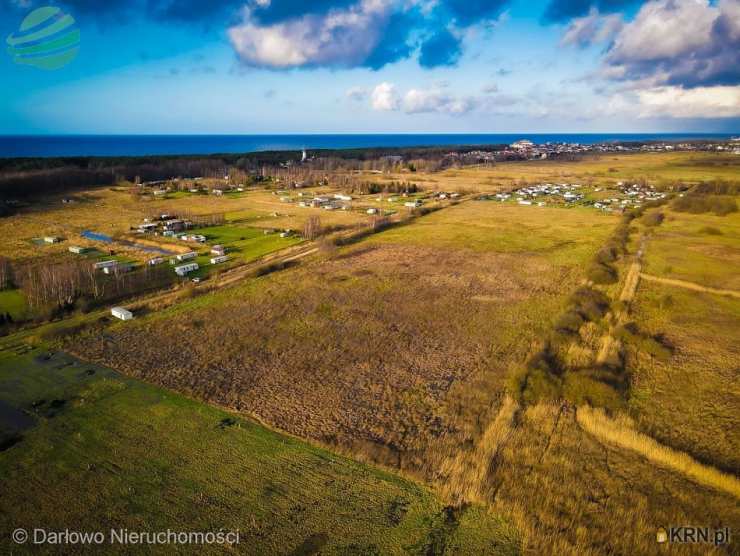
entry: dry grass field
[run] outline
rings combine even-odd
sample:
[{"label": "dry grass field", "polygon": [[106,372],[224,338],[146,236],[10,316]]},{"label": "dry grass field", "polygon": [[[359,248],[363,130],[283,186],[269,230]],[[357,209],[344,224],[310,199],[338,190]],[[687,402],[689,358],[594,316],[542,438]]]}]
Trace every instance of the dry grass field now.
[{"label": "dry grass field", "polygon": [[[0,255],[15,259],[40,257],[65,254],[69,245],[97,246],[78,236],[82,230],[91,230],[115,237],[125,234],[152,214],[181,211],[192,214],[224,213],[228,222],[238,225],[260,228],[289,228],[300,230],[310,214],[319,214],[325,226],[349,226],[365,222],[368,217],[356,212],[303,209],[280,202],[279,197],[263,189],[221,196],[188,194],[168,199],[135,198],[124,188],[99,188],[64,196],[75,199],[74,203],[64,204],[61,197],[34,202],[31,206],[23,208],[18,214],[0,219]],[[50,245],[36,245],[31,240],[46,236],[58,236],[66,239],[62,243]],[[129,255],[143,260],[148,255],[131,249]],[[320,188],[313,188],[310,193],[325,191]]]},{"label": "dry grass field", "polygon": [[375,180],[411,180],[425,188],[434,190],[490,192],[500,188],[508,188],[522,181],[533,183],[578,181],[582,183],[609,184],[619,181],[632,182],[645,179],[656,185],[665,185],[680,182],[690,183],[718,179],[736,180],[740,171],[740,161],[737,156],[721,153],[684,153],[664,153],[616,154],[593,155],[577,161],[544,160],[500,163],[492,166],[451,169],[438,173],[407,172],[389,176],[374,176]]},{"label": "dry grass field", "polygon": [[[350,519],[350,526],[382,553],[616,555],[653,554],[737,554],[737,545],[657,545],[658,527],[694,526],[740,530],[740,387],[740,296],[740,220],[737,212],[721,216],[675,212],[672,198],[619,217],[588,206],[527,206],[468,198],[338,246],[323,238],[296,264],[253,274],[222,288],[182,289],[161,305],[141,299],[134,321],[120,322],[90,314],[84,326],[47,325],[55,334],[27,332],[30,341],[49,341],[80,358],[173,391],[178,404],[205,402],[245,417],[311,442],[319,460],[332,450],[424,482],[435,494],[419,491],[408,532],[413,542],[402,544],[400,530],[387,534],[385,521],[368,531]],[[542,161],[400,176],[434,190],[495,191],[523,180],[607,184],[645,178],[656,185],[737,178],[739,160],[722,154],[676,154],[605,155],[573,163]],[[326,225],[352,226],[369,218],[361,211],[319,211],[284,202],[267,190],[211,199],[199,212],[226,211],[228,225],[210,230],[221,241],[244,241],[238,228],[299,227],[308,215],[319,214]],[[293,470],[300,476],[299,486],[314,495],[316,482],[333,479],[311,457],[305,467],[281,452],[278,483]],[[371,504],[373,521],[399,492],[362,467],[355,471],[382,491],[382,501]],[[312,528],[344,523],[311,512]],[[279,527],[291,528],[292,508],[278,510]],[[349,546],[332,543],[326,553],[351,553]],[[161,202],[193,203],[191,195]],[[292,544],[311,536],[304,526]],[[354,508],[366,491],[352,491]],[[98,191],[109,202],[121,193]],[[330,506],[338,502],[330,483]]]},{"label": "dry grass field", "polygon": [[473,445],[500,404],[509,374],[524,361],[559,310],[570,291],[582,280],[582,265],[611,231],[616,219],[588,210],[536,209],[471,201],[429,215],[404,226],[396,227],[304,267],[265,278],[229,290],[194,299],[169,310],[76,341],[73,349],[86,357],[109,364],[135,376],[232,408],[252,413],[272,426],[351,451],[369,459],[433,479],[447,456],[461,445]]},{"label": "dry grass field", "polygon": [[[696,285],[736,290],[738,297],[698,291],[672,284],[643,280],[639,286],[634,317],[639,326],[653,334],[661,334],[666,343],[674,347],[674,356],[666,361],[656,360],[631,350],[629,363],[633,373],[630,405],[641,429],[671,446],[686,451],[701,460],[736,473],[740,473],[740,430],[738,426],[740,351],[740,218],[737,213],[724,216],[693,215],[669,211],[666,219],[647,242],[645,272],[660,277],[684,280]],[[714,233],[706,234],[707,227]]]}]

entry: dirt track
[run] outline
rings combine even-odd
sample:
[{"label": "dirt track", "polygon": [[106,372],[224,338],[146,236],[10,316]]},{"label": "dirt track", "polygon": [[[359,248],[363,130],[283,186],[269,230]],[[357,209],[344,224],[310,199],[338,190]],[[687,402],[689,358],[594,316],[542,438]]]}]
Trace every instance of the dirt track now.
[{"label": "dirt track", "polygon": [[659,283],[691,290],[701,292],[740,298],[740,292],[735,290],[719,289],[700,285],[692,282],[675,279],[664,278],[642,273],[639,275],[643,280]]}]

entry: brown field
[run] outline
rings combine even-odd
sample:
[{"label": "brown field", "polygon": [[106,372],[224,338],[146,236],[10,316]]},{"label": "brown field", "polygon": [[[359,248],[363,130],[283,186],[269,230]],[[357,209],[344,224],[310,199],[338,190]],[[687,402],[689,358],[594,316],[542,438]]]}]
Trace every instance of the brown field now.
[{"label": "brown field", "polygon": [[718,153],[641,153],[637,154],[616,154],[590,155],[579,161],[544,160],[500,163],[494,166],[468,167],[460,169],[450,169],[439,173],[407,172],[389,176],[367,175],[374,180],[408,180],[432,190],[490,192],[500,188],[508,188],[522,181],[530,183],[572,181],[599,184],[613,184],[619,181],[629,182],[645,179],[656,185],[666,185],[678,182],[690,183],[716,179],[737,180],[740,173],[740,161],[736,155]]},{"label": "brown field", "polygon": [[[461,444],[473,444],[500,402],[508,376],[521,365],[583,274],[579,265],[592,254],[616,221],[595,211],[550,209],[532,210],[486,202],[468,202],[419,219],[414,223],[389,230],[326,259],[224,292],[199,298],[167,312],[138,321],[134,326],[112,327],[106,336],[83,338],[74,348],[86,357],[108,363],[131,374],[225,406],[252,413],[269,424],[292,433],[348,449],[383,463],[433,477],[446,454]],[[538,242],[504,244],[504,238],[526,235],[557,220],[560,232],[543,233]]]}]

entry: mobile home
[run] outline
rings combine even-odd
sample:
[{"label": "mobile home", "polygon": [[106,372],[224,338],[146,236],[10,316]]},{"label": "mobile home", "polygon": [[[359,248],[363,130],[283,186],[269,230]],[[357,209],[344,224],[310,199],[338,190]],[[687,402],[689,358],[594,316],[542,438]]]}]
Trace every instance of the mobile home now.
[{"label": "mobile home", "polygon": [[183,265],[178,266],[174,268],[175,272],[178,276],[184,276],[191,272],[199,269],[199,265],[194,262]]},{"label": "mobile home", "polygon": [[229,258],[227,255],[224,255],[220,256],[214,257],[210,259],[211,264],[217,264],[225,262],[229,260]]},{"label": "mobile home", "polygon": [[186,252],[188,253],[183,253],[176,256],[177,261],[183,261],[193,259],[197,257],[197,253],[195,252]]}]

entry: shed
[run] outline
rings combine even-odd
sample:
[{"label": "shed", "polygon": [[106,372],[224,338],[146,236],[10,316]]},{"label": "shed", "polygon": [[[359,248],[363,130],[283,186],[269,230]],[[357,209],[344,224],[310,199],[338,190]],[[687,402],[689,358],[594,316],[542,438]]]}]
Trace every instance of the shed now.
[{"label": "shed", "polygon": [[124,321],[133,319],[133,315],[132,312],[122,307],[112,307],[111,312],[112,316]]}]

